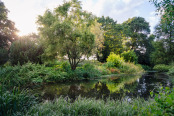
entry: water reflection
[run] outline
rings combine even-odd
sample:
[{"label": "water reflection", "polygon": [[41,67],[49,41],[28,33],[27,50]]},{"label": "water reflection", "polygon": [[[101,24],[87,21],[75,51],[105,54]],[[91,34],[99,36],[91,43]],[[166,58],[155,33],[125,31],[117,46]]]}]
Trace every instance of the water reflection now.
[{"label": "water reflection", "polygon": [[57,97],[61,96],[65,97],[68,96],[69,98],[76,99],[79,95],[83,97],[101,99],[111,98],[112,99],[129,99],[137,97],[142,97],[146,99],[149,97],[150,93],[152,90],[156,91],[159,86],[167,87],[166,86],[170,87],[172,86],[167,75],[161,74],[151,73],[147,73],[142,76],[128,75],[107,78],[105,79],[101,79],[89,81],[85,81],[73,83],[58,84],[50,85],[46,85],[41,88],[34,90],[35,93],[39,93],[40,96],[44,99],[51,99],[51,100]]}]

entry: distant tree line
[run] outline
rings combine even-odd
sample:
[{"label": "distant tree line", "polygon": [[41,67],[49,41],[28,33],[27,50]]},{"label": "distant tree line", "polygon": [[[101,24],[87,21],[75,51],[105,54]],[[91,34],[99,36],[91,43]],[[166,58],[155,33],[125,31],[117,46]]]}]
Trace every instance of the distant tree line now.
[{"label": "distant tree line", "polygon": [[96,55],[98,61],[105,62],[110,53],[112,52],[121,56],[129,57],[131,53],[136,58],[136,62],[143,65],[152,66],[156,64],[168,64],[173,62],[174,56],[174,4],[173,0],[164,0],[160,1],[156,0],[152,0],[157,9],[160,13],[161,18],[159,24],[156,26],[154,34],[150,34],[150,27],[148,22],[142,17],[136,17],[130,18],[126,21],[119,25],[115,20],[110,17],[97,17],[94,15],[83,10],[82,9],[81,2],[77,0],[72,0],[68,2],[64,2],[64,4],[60,5],[52,11],[48,9],[43,15],[39,15],[37,20],[39,35],[33,34],[21,37],[17,37],[16,32],[18,31],[15,27],[15,23],[8,19],[8,11],[2,2],[0,2],[0,64],[3,64],[9,60],[12,65],[21,64],[21,65],[29,61],[35,63],[44,63],[45,61],[55,59],[59,57],[67,56],[72,70],[75,70],[79,62],[83,62],[82,56],[88,57],[92,55]]}]

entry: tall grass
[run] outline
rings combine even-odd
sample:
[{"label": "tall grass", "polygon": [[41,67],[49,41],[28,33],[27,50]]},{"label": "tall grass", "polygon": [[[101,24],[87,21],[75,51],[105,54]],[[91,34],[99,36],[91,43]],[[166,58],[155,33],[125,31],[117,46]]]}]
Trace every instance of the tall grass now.
[{"label": "tall grass", "polygon": [[160,89],[158,94],[154,94],[151,91],[151,95],[154,96],[154,99],[150,99],[146,101],[142,99],[138,98],[139,99],[132,99],[131,101],[125,100],[120,101],[116,101],[108,99],[106,101],[102,100],[98,100],[90,98],[84,98],[78,97],[73,103],[70,99],[66,98],[65,99],[61,97],[52,102],[51,101],[47,101],[45,102],[32,107],[26,114],[26,116],[50,116],[63,115],[67,115],[78,116],[76,115],[83,116],[111,116],[134,116],[132,115],[145,116],[173,116],[174,114],[174,87],[172,91],[172,89],[166,87],[165,89],[163,88]]},{"label": "tall grass", "polygon": [[0,116],[7,116],[18,115],[16,114],[20,115],[23,115],[29,108],[37,103],[37,102],[36,98],[32,95],[31,95],[26,91],[21,91],[16,88],[14,88],[12,92],[8,91],[3,91],[1,87],[0,90]]},{"label": "tall grass", "polygon": [[143,114],[143,107],[147,107],[154,102],[145,101],[141,99],[131,101],[131,102],[126,101],[120,102],[122,101],[116,101],[110,100],[108,99],[106,103],[104,100],[102,100],[88,99],[79,97],[77,100],[72,103],[71,100],[67,99],[66,100],[61,97],[52,102],[51,101],[47,101],[43,103],[37,105],[31,108],[26,114],[26,116],[49,116],[65,115],[78,116],[76,115],[83,116],[118,116],[125,116],[129,115],[130,116],[132,115]]}]

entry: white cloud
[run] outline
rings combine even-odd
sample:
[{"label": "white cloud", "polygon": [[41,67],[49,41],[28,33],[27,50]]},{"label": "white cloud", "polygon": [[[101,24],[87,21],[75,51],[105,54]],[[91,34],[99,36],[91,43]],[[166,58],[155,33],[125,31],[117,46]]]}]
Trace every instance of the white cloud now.
[{"label": "white cloud", "polygon": [[157,14],[156,16],[156,12],[155,13],[154,11],[149,13],[150,15],[147,19],[150,24],[151,28],[151,32],[153,33],[154,32],[154,28],[159,22],[160,18]]},{"label": "white cloud", "polygon": [[86,10],[94,13],[95,15],[100,16],[104,15],[105,16],[109,16],[113,18],[113,19],[119,21],[117,22],[121,23],[129,18],[131,18],[131,17],[139,15],[140,12],[137,10],[139,6],[143,4],[146,1],[144,0],[96,0],[95,2],[92,0],[86,0],[81,3],[85,4],[83,6],[83,8]]},{"label": "white cloud", "polygon": [[[38,15],[42,15],[46,9],[53,9],[59,5],[63,3],[63,0],[0,0],[3,1],[5,3],[6,7],[10,10],[9,17],[10,19],[16,23],[16,27],[22,32],[19,33],[23,34],[26,34],[37,31],[37,27],[35,23]],[[129,18],[140,15],[140,10],[141,6],[148,0],[81,0],[83,9],[93,13],[94,14],[98,16],[103,16],[101,15],[108,16],[109,16],[120,23],[127,20]],[[155,20],[149,17],[149,21],[153,21]],[[149,13],[149,16],[152,16],[152,14],[150,15]],[[155,23],[151,23],[152,25]]]}]

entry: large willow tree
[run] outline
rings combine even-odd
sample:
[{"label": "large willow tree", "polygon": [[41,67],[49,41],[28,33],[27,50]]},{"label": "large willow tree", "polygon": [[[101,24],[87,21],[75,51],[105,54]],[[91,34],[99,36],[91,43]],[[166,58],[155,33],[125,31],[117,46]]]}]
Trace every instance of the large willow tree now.
[{"label": "large willow tree", "polygon": [[94,23],[94,17],[93,15],[82,10],[80,2],[77,0],[70,0],[72,1],[66,2],[62,5],[61,5],[54,9],[54,11],[46,10],[43,16],[39,16],[38,19],[37,23],[39,24],[39,28],[40,34],[44,42],[45,48],[45,56],[47,56],[47,58],[55,58],[55,56],[67,56],[72,70],[75,70],[78,64],[78,63],[82,61],[82,56],[86,56],[90,55],[95,45],[95,38],[94,34],[90,31],[91,25],[95,24]]}]

